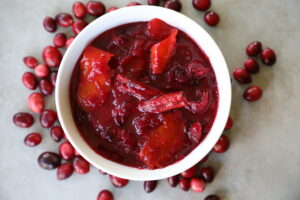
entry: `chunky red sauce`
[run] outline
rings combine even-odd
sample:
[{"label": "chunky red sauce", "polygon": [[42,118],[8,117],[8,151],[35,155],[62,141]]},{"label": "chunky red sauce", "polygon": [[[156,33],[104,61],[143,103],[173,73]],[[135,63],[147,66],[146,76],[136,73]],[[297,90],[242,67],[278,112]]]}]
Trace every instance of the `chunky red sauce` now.
[{"label": "chunky red sauce", "polygon": [[207,57],[190,37],[183,32],[172,27],[160,20],[154,19],[149,22],[142,22],[127,24],[108,30],[97,37],[84,51],[74,69],[71,82],[70,95],[73,116],[76,124],[83,138],[94,151],[110,160],[129,166],[152,169],[165,167],[183,158],[188,154],[203,140],[210,130],[215,118],[218,105],[218,90],[214,72]]}]

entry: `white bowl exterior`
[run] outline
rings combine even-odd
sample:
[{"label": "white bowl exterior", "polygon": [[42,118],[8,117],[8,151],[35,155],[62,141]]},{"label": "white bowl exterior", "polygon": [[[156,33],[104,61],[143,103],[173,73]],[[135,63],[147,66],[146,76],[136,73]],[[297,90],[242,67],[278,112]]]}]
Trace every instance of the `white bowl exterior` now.
[{"label": "white bowl exterior", "polygon": [[[136,6],[130,7],[122,8],[104,15],[94,21],[85,28],[75,39],[69,47],[64,56],[59,69],[57,80],[57,85],[55,98],[58,115],[63,129],[68,139],[78,152],[89,162],[96,167],[112,175],[132,180],[156,180],[166,178],[178,174],[194,165],[209,153],[221,135],[223,131],[229,114],[231,101],[231,86],[229,74],[225,60],[218,46],[206,31],[194,21],[187,17],[177,12],[164,8],[152,6]],[[88,146],[81,136],[76,126],[72,116],[69,93],[71,75],[76,64],[85,47],[89,44],[101,33],[112,28],[120,25],[135,22],[148,21],[154,18],[159,18],[171,25],[181,30],[189,35],[201,48],[209,58],[217,79],[219,94],[219,102],[218,109],[214,123],[209,133],[203,141],[190,153],[183,159],[173,164],[161,169],[150,170],[146,169],[139,169],[123,165],[109,160],[101,156]]]}]

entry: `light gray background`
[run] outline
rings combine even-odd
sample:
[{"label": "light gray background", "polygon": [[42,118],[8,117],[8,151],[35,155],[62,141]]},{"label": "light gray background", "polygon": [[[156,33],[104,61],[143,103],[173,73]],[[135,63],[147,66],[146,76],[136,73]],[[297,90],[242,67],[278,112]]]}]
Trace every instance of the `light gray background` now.
[{"label": "light gray background", "polygon": [[[277,52],[278,60],[275,66],[271,68],[261,66],[261,72],[253,77],[253,84],[262,86],[264,93],[263,97],[259,102],[251,103],[245,102],[241,96],[242,91],[246,86],[239,85],[233,80],[233,93],[232,114],[235,121],[235,126],[228,134],[233,141],[230,149],[225,155],[212,155],[208,163],[215,166],[218,172],[215,181],[207,186],[207,190],[202,194],[196,194],[192,192],[182,192],[179,188],[173,189],[168,186],[165,180],[160,182],[158,189],[150,194],[145,194],[141,182],[132,182],[124,189],[115,189],[109,182],[107,176],[103,176],[93,167],[88,175],[75,175],[64,181],[56,181],[56,171],[44,171],[37,164],[36,159],[41,152],[48,150],[57,150],[50,138],[48,131],[43,131],[44,140],[37,148],[28,148],[23,143],[23,139],[27,133],[42,130],[38,122],[31,129],[23,129],[15,127],[12,123],[12,115],[19,111],[27,111],[26,100],[31,91],[25,89],[21,82],[22,73],[28,70],[22,63],[22,58],[27,55],[33,55],[41,58],[40,53],[45,45],[51,44],[53,35],[45,31],[42,26],[43,18],[48,15],[53,16],[62,11],[71,12],[72,0],[0,0],[0,148],[0,200],[64,200],[68,199],[77,200],[94,200],[100,190],[106,188],[112,190],[116,199],[157,199],[178,199],[182,200],[201,199],[209,193],[218,193],[225,200],[300,200],[300,122],[299,56],[300,36],[300,0],[231,0],[213,1],[212,10],[216,10],[221,15],[221,22],[217,28],[208,28],[201,19],[203,14],[193,9],[190,0],[182,0],[184,13],[198,22],[210,33],[220,46],[231,70],[242,65],[245,58],[244,49],[249,42],[259,39],[266,46],[272,47]],[[108,7],[114,5],[119,7],[126,4],[129,0],[103,0]],[[50,98],[47,107],[54,107],[53,99]]]}]

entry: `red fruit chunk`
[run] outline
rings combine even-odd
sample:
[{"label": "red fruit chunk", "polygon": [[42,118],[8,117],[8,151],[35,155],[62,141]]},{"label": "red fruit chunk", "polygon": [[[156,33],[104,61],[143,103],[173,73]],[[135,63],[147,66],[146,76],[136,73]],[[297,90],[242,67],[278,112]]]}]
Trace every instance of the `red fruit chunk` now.
[{"label": "red fruit chunk", "polygon": [[220,198],[218,196],[214,195],[210,195],[208,196],[203,200],[220,200]]},{"label": "red fruit chunk", "polygon": [[57,179],[59,180],[63,180],[68,178],[72,175],[74,170],[73,171],[73,166],[69,163],[65,163],[63,164],[62,164],[58,167],[57,172]]},{"label": "red fruit chunk", "polygon": [[134,126],[136,133],[136,134],[140,135],[144,134],[144,133],[149,131],[149,129],[154,127],[160,124],[161,124],[160,115],[153,114],[147,113],[145,114],[140,116],[134,119],[133,118],[132,125]]},{"label": "red fruit chunk", "polygon": [[252,80],[251,76],[249,72],[242,68],[236,68],[235,70],[234,68],[233,75],[237,82],[238,81],[240,83],[247,84],[245,83],[250,83]]},{"label": "red fruit chunk", "polygon": [[90,165],[84,158],[80,157],[75,157],[73,160],[73,167],[76,173],[77,172],[79,174],[87,174],[89,172],[90,166]]},{"label": "red fruit chunk", "polygon": [[69,37],[66,41],[66,48],[68,48],[71,44],[75,38],[75,36],[73,36]]},{"label": "red fruit chunk", "polygon": [[174,161],[174,154],[182,148],[184,143],[184,123],[181,117],[176,115],[178,113],[168,113],[163,116],[163,124],[152,129],[149,134],[149,138],[142,149],[139,153],[140,158],[146,164],[149,169],[160,168],[173,161]]},{"label": "red fruit chunk", "polygon": [[22,81],[26,88],[33,90],[35,90],[37,86],[37,80],[35,76],[30,72],[25,72],[22,77]]},{"label": "red fruit chunk", "polygon": [[212,182],[215,176],[215,173],[213,168],[209,166],[205,166],[207,167],[203,167],[200,172],[201,177],[206,181],[204,182],[208,182],[208,183]]},{"label": "red fruit chunk", "polygon": [[15,125],[22,128],[26,128],[30,127],[34,123],[34,119],[32,115],[28,113],[24,112],[19,112],[21,113],[16,113],[13,117],[13,121]]},{"label": "red fruit chunk", "polygon": [[254,59],[252,58],[248,58],[244,63],[244,67],[248,72],[253,73],[258,73],[259,71],[259,66],[258,62]]},{"label": "red fruit chunk", "polygon": [[191,181],[191,188],[194,192],[198,192],[199,193],[204,191],[205,189],[205,184],[204,180],[203,180],[200,178],[192,178]]},{"label": "red fruit chunk", "polygon": [[59,142],[64,138],[64,132],[62,128],[58,126],[54,126],[51,128],[50,135],[51,137],[54,141]]},{"label": "red fruit chunk", "polygon": [[132,6],[136,6],[141,5],[141,3],[135,2],[131,2],[126,5],[128,7]]},{"label": "red fruit chunk", "polygon": [[37,76],[41,78],[47,77],[49,75],[50,71],[49,67],[48,66],[44,64],[39,64],[41,65],[37,65],[34,70],[34,72],[36,75]]},{"label": "red fruit chunk", "polygon": [[148,5],[159,5],[160,1],[161,0],[149,0],[147,1]]},{"label": "red fruit chunk", "polygon": [[186,99],[183,92],[172,92],[174,93],[170,93],[166,94],[153,98],[149,100],[143,101],[138,104],[138,108],[141,112],[145,112],[158,113],[165,112],[173,109],[180,108],[186,106]]},{"label": "red fruit chunk", "polygon": [[207,75],[210,70],[208,69],[210,68],[205,67],[203,63],[198,61],[193,61],[195,62],[190,63],[187,68],[187,73],[190,78],[195,77],[193,78],[200,79],[201,79]]},{"label": "red fruit chunk", "polygon": [[168,182],[171,187],[176,187],[178,185],[179,181],[179,176],[178,175],[174,175],[176,176],[168,177],[167,180]]},{"label": "red fruit chunk", "polygon": [[199,102],[195,102],[187,101],[185,108],[191,112],[195,114],[197,113],[199,114],[203,113],[207,111],[209,106],[209,96],[208,92],[205,92],[203,96]]},{"label": "red fruit chunk", "polygon": [[111,12],[118,9],[119,8],[112,6],[114,7],[110,7],[107,11],[107,12]]},{"label": "red fruit chunk", "polygon": [[42,134],[36,133],[33,133],[29,134],[25,137],[24,142],[28,147],[32,147],[36,146],[41,143],[42,138],[41,135]]},{"label": "red fruit chunk", "polygon": [[264,50],[263,48],[260,54],[260,57],[262,61],[265,65],[271,66],[275,64],[276,62],[276,55],[274,51],[272,49],[268,48],[264,48]]},{"label": "red fruit chunk", "polygon": [[43,110],[45,106],[45,101],[43,95],[37,92],[35,92],[31,94],[28,98],[28,102],[29,108],[32,112],[37,113],[41,113]]},{"label": "red fruit chunk", "polygon": [[233,124],[233,118],[232,120],[231,116],[229,116],[227,122],[226,123],[225,130],[228,130],[232,128]]},{"label": "red fruit chunk", "polygon": [[104,14],[105,12],[105,7],[103,3],[99,1],[88,1],[86,5],[86,7],[87,13],[93,16],[98,17]]},{"label": "red fruit chunk", "polygon": [[130,79],[120,75],[117,75],[116,80],[116,86],[120,91],[128,94],[140,100],[145,100],[158,95],[162,94],[163,93],[158,90],[159,89],[151,88],[137,81],[133,80]]},{"label": "red fruit chunk", "polygon": [[108,190],[102,190],[98,195],[97,200],[113,200],[113,194]]},{"label": "red fruit chunk", "polygon": [[185,178],[191,178],[195,176],[198,170],[198,166],[196,165],[192,167],[185,171],[181,173],[181,176]]},{"label": "red fruit chunk", "polygon": [[26,56],[28,57],[24,57],[23,60],[24,64],[29,68],[35,68],[38,64],[38,62],[36,58],[32,56]]},{"label": "red fruit chunk", "polygon": [[65,143],[61,143],[59,147],[59,153],[62,158],[62,159],[67,160],[71,160],[74,156],[75,151],[74,150],[73,146],[68,142],[63,142]]},{"label": "red fruit chunk", "polygon": [[144,190],[146,193],[150,193],[154,191],[157,186],[158,182],[157,180],[152,180],[154,181],[145,181],[144,184]]},{"label": "red fruit chunk", "polygon": [[59,66],[62,59],[62,55],[58,49],[52,46],[47,46],[43,51],[42,56],[45,63],[47,65],[51,68],[54,68]]},{"label": "red fruit chunk", "polygon": [[263,92],[261,88],[258,86],[250,86],[252,87],[248,87],[244,92],[243,96],[245,100],[250,101],[250,102],[259,100],[262,96]]},{"label": "red fruit chunk", "polygon": [[176,44],[176,38],[178,30],[173,29],[172,32],[170,36],[158,43],[152,46],[151,51],[151,70],[153,74],[157,74],[161,73],[165,70],[170,59],[173,55],[175,50]]},{"label": "red fruit chunk", "polygon": [[86,14],[86,10],[85,6],[82,2],[78,1],[74,3],[72,7],[72,9],[73,13],[76,18],[83,19]]},{"label": "red fruit chunk", "polygon": [[43,21],[43,25],[46,31],[51,32],[51,33],[56,31],[57,27],[57,25],[55,19],[54,19],[51,17],[45,17],[45,19]]},{"label": "red fruit chunk", "polygon": [[53,91],[53,86],[51,82],[49,82],[51,81],[45,78],[44,78],[40,80],[39,84],[39,88],[42,94],[46,96],[51,95]]},{"label": "red fruit chunk", "polygon": [[211,0],[193,0],[193,7],[198,10],[200,11],[204,11],[209,9],[211,5]]},{"label": "red fruit chunk", "polygon": [[120,188],[125,187],[128,183],[129,181],[126,179],[121,178],[111,175],[109,175],[109,178],[112,184],[116,187]]},{"label": "red fruit chunk", "polygon": [[194,123],[190,126],[190,128],[188,134],[190,139],[197,143],[199,142],[202,135],[202,127],[200,123],[201,122],[196,122]]},{"label": "red fruit chunk", "polygon": [[180,178],[179,184],[180,188],[184,191],[188,191],[190,189],[191,183],[190,179],[182,178],[181,180]]},{"label": "red fruit chunk", "polygon": [[50,75],[50,80],[53,86],[55,87],[56,85],[57,73],[59,72],[55,71],[52,71]]},{"label": "red fruit chunk", "polygon": [[65,46],[66,42],[67,39],[65,34],[63,33],[59,33],[57,34],[56,34],[53,40],[53,43],[55,47],[60,48]]},{"label": "red fruit chunk", "polygon": [[223,153],[227,151],[230,145],[230,142],[228,138],[226,137],[228,136],[222,135],[219,139],[218,141],[213,148],[213,150],[217,153]]},{"label": "red fruit chunk", "polygon": [[79,34],[88,24],[87,22],[81,19],[78,19],[77,21],[76,19],[72,25],[72,29],[75,35],[76,33],[76,35]]},{"label": "red fruit chunk", "polygon": [[204,16],[204,21],[210,26],[215,26],[219,23],[220,19],[219,15],[215,12],[211,11],[207,12],[206,12]]},{"label": "red fruit chunk", "polygon": [[172,29],[173,30],[175,29],[173,28],[163,21],[157,18],[155,18],[150,21],[149,21],[147,25],[146,34],[153,39],[157,40],[159,41],[164,39],[170,35]]},{"label": "red fruit chunk", "polygon": [[52,127],[55,122],[57,119],[57,113],[55,111],[51,110],[45,110],[41,113],[40,118],[40,123],[43,128],[48,128]]},{"label": "red fruit chunk", "polygon": [[72,25],[73,21],[73,17],[70,14],[66,13],[61,13],[59,14],[55,17],[57,24],[64,27],[68,27]]},{"label": "red fruit chunk", "polygon": [[246,54],[251,57],[254,57],[259,55],[261,51],[262,47],[262,43],[258,41],[253,41],[255,42],[251,42],[246,48]]},{"label": "red fruit chunk", "polygon": [[175,0],[169,0],[163,3],[163,7],[174,10],[180,12],[182,8],[182,6],[180,2],[181,1]]}]

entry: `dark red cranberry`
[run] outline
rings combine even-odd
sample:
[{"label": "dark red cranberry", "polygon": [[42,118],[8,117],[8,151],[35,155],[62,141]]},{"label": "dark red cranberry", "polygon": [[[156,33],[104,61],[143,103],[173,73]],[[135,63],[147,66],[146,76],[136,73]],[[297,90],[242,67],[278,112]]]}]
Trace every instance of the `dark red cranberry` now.
[{"label": "dark red cranberry", "polygon": [[193,0],[193,7],[198,10],[200,11],[204,11],[209,9],[211,5],[211,0]]},{"label": "dark red cranberry", "polygon": [[72,7],[72,9],[73,13],[76,18],[82,19],[84,18],[86,14],[86,10],[85,6],[82,2],[78,1],[74,3]]},{"label": "dark red cranberry", "polygon": [[200,172],[201,177],[206,181],[204,182],[208,182],[208,183],[212,182],[215,176],[214,170],[213,168],[209,166],[206,166],[202,168]]},{"label": "dark red cranberry", "polygon": [[148,5],[159,5],[160,4],[160,0],[149,0],[147,1]]},{"label": "dark red cranberry", "polygon": [[182,7],[181,3],[177,0],[170,0],[166,1],[164,4],[163,2],[163,7],[174,10],[180,12],[182,8]]},{"label": "dark red cranberry", "polygon": [[111,175],[109,175],[110,180],[112,184],[116,187],[120,188],[125,187],[128,183],[129,181],[126,179],[121,178]]},{"label": "dark red cranberry", "polygon": [[76,19],[72,25],[72,29],[75,35],[76,33],[76,35],[79,34],[88,24],[87,22],[81,19],[78,19],[77,21]]},{"label": "dark red cranberry", "polygon": [[111,12],[118,9],[119,8],[112,6],[114,7],[110,7],[107,11],[107,12]]},{"label": "dark red cranberry", "polygon": [[51,17],[45,17],[44,22],[43,20],[43,25],[46,31],[51,32],[55,32],[57,28],[57,25],[55,19],[54,19]]},{"label": "dark red cranberry", "polygon": [[199,142],[202,135],[202,127],[200,123],[201,122],[196,122],[194,123],[190,126],[188,134],[190,139],[197,143]]},{"label": "dark red cranberry", "polygon": [[141,5],[141,3],[135,2],[131,2],[126,5],[128,7]]},{"label": "dark red cranberry", "polygon": [[46,65],[47,65],[51,68],[55,68],[59,66],[62,59],[62,55],[59,50],[55,47],[51,46],[48,46],[44,48],[42,55],[44,61]]},{"label": "dark red cranberry", "polygon": [[26,88],[33,90],[35,90],[37,86],[37,80],[33,73],[29,72],[25,72],[22,77],[22,81]]},{"label": "dark red cranberry", "polygon": [[252,101],[256,101],[260,99],[262,97],[263,93],[262,89],[258,86],[250,86],[252,87],[248,87],[244,92],[243,96],[245,100],[252,102]]},{"label": "dark red cranberry", "polygon": [[225,130],[228,130],[232,128],[233,124],[233,118],[232,120],[231,116],[229,116],[227,122],[226,123]]},{"label": "dark red cranberry", "polygon": [[254,59],[252,58],[248,58],[244,63],[244,67],[248,72],[253,73],[258,73],[259,71],[259,66],[258,62]]},{"label": "dark red cranberry", "polygon": [[70,14],[66,13],[61,13],[59,14],[55,17],[57,24],[63,27],[67,27],[71,26],[73,22],[73,18]]},{"label": "dark red cranberry", "polygon": [[35,92],[31,94],[28,98],[28,105],[30,110],[35,113],[41,113],[43,110],[45,106],[45,102],[44,98],[42,94],[37,92]]},{"label": "dark red cranberry", "polygon": [[99,1],[88,1],[86,5],[86,9],[88,14],[90,14],[90,15],[98,17],[104,14],[105,12],[105,7],[103,3]]},{"label": "dark red cranberry", "polygon": [[168,182],[171,187],[176,187],[178,185],[179,181],[179,176],[178,175],[174,175],[176,176],[168,177],[167,180]]},{"label": "dark red cranberry", "polygon": [[261,51],[262,47],[262,46],[261,42],[257,41],[253,41],[255,42],[251,42],[246,48],[246,54],[251,57],[254,57],[259,55]]},{"label": "dark red cranberry", "polygon": [[73,171],[73,166],[69,163],[64,163],[60,165],[57,170],[57,178],[58,180],[62,180],[66,179],[72,175],[74,170]]},{"label": "dark red cranberry", "polygon": [[43,152],[38,158],[38,162],[39,164],[43,169],[52,170],[60,166],[61,162],[61,158],[57,153],[51,152]]},{"label": "dark red cranberry", "polygon": [[55,87],[56,85],[57,73],[59,72],[55,71],[52,71],[50,75],[50,80],[53,86]]},{"label": "dark red cranberry", "polygon": [[64,47],[67,39],[65,34],[63,33],[60,33],[56,34],[53,40],[53,43],[55,47],[59,48]]},{"label": "dark red cranberry", "polygon": [[19,112],[21,113],[16,113],[13,117],[13,121],[15,125],[22,128],[26,128],[30,127],[34,123],[34,119],[32,115],[29,113],[23,112]]},{"label": "dark red cranberry", "polygon": [[73,167],[76,173],[77,172],[79,174],[87,174],[89,172],[90,166],[90,165],[84,158],[80,157],[75,157],[73,160]]},{"label": "dark red cranberry", "polygon": [[102,190],[98,195],[97,200],[113,200],[113,194],[108,190]]},{"label": "dark red cranberry", "polygon": [[179,184],[180,188],[184,191],[188,191],[190,188],[191,184],[190,179],[182,178],[181,180],[180,178]]},{"label": "dark red cranberry", "polygon": [[29,68],[35,68],[38,64],[38,62],[36,58],[32,56],[26,56],[28,57],[24,57],[23,60],[24,64]]},{"label": "dark red cranberry", "polygon": [[223,153],[227,151],[230,145],[230,142],[227,136],[223,135],[219,138],[219,140],[218,141],[213,148],[213,150],[217,153]]},{"label": "dark red cranberry", "polygon": [[236,68],[235,70],[234,68],[233,75],[237,82],[238,81],[240,83],[250,83],[252,80],[251,76],[249,72],[242,68]]},{"label": "dark red cranberry", "polygon": [[45,78],[44,78],[40,80],[39,84],[39,88],[42,94],[46,96],[51,95],[53,91],[53,86],[50,80],[49,80]]},{"label": "dark red cranberry", "polygon": [[181,173],[181,176],[185,178],[191,178],[195,176],[198,170],[198,166],[196,165],[192,167],[185,171]]},{"label": "dark red cranberry", "polygon": [[191,188],[194,192],[198,192],[199,193],[204,191],[205,189],[205,185],[206,187],[204,180],[200,178],[192,178],[191,181]]},{"label": "dark red cranberry", "polygon": [[50,74],[50,70],[48,66],[44,64],[39,64],[41,65],[37,65],[34,70],[35,75],[41,78],[46,77]]},{"label": "dark red cranberry", "polygon": [[262,49],[262,50],[260,54],[260,57],[262,61],[265,65],[271,66],[275,64],[276,62],[276,55],[274,51],[270,48],[266,48]]},{"label": "dark red cranberry", "polygon": [[205,13],[204,17],[204,21],[210,26],[215,26],[219,23],[220,19],[219,15],[215,12],[213,11],[209,11]]},{"label": "dark red cranberry", "polygon": [[66,42],[66,48],[68,48],[71,44],[75,38],[75,36],[72,36],[68,38]]},{"label": "dark red cranberry", "polygon": [[32,147],[36,146],[40,144],[42,140],[41,134],[39,133],[32,133],[30,134],[29,134],[25,137],[24,142],[27,146]]},{"label": "dark red cranberry", "polygon": [[157,188],[158,181],[156,180],[152,180],[154,181],[145,181],[144,184],[144,190],[146,193],[150,193],[155,190],[156,186]]},{"label": "dark red cranberry", "polygon": [[99,172],[103,175],[107,175],[108,174],[104,171],[100,169],[99,168]]},{"label": "dark red cranberry", "polygon": [[40,123],[43,128],[48,128],[52,127],[55,122],[57,119],[57,113],[55,111],[51,110],[45,110],[41,113],[40,118]]},{"label": "dark red cranberry", "polygon": [[65,143],[61,143],[59,147],[59,153],[62,158],[62,159],[67,160],[71,160],[74,156],[75,151],[74,150],[73,146],[68,142],[63,142]]},{"label": "dark red cranberry", "polygon": [[214,195],[210,195],[208,196],[203,200],[220,200],[220,198],[218,196]]},{"label": "dark red cranberry", "polygon": [[51,128],[50,135],[51,137],[54,141],[59,142],[64,138],[64,133],[63,129],[59,126],[54,126]]}]

